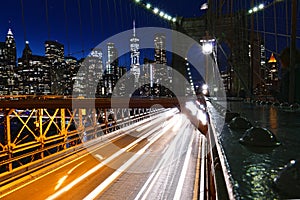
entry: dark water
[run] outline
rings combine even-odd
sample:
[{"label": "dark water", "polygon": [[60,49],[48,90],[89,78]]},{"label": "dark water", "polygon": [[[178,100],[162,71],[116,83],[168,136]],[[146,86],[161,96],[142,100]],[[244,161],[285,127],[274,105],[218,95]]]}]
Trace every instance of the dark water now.
[{"label": "dark water", "polygon": [[226,124],[225,125],[220,137],[230,168],[234,182],[234,186],[237,193],[237,198],[244,199],[281,199],[289,197],[277,192],[272,185],[273,184],[273,180],[281,169],[291,160],[300,158],[300,112],[290,112],[271,106],[263,105],[265,106],[241,102],[228,102],[228,109],[234,112],[238,112],[251,121],[253,125],[258,125],[269,129],[274,133],[282,144],[278,147],[266,149],[259,149],[257,148],[251,149],[239,143],[239,138],[243,136],[243,132],[230,130]]}]

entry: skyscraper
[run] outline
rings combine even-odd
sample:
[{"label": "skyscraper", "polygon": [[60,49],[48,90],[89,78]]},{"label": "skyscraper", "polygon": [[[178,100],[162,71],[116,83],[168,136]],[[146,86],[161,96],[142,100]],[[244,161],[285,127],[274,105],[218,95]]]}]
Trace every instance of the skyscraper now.
[{"label": "skyscraper", "polygon": [[5,58],[8,62],[9,63],[15,66],[16,66],[16,45],[15,40],[13,36],[13,34],[11,30],[12,29],[9,29],[7,34],[5,43],[6,49],[6,58]]},{"label": "skyscraper", "polygon": [[18,59],[18,66],[17,70],[19,78],[19,86],[20,92],[21,94],[34,95],[45,95],[50,94],[51,90],[50,85],[51,87],[50,74],[50,67],[48,63],[46,58],[44,56],[34,55],[33,55],[29,45],[29,41],[26,41],[22,56],[22,57]]},{"label": "skyscraper", "polygon": [[59,62],[63,62],[64,60],[64,45],[56,41],[45,41],[45,57],[52,63]]},{"label": "skyscraper", "polygon": [[107,43],[107,56],[108,56],[106,64],[106,74],[115,74],[117,73],[118,59],[118,53],[116,47],[115,49],[115,44],[111,42]]},{"label": "skyscraper", "polygon": [[140,75],[140,69],[139,54],[140,56],[139,47],[139,38],[136,37],[135,22],[134,20],[133,22],[133,35],[131,39],[130,40],[130,47],[131,63],[130,68],[131,74],[133,74],[135,78],[134,82],[135,82],[136,85],[139,81]]},{"label": "skyscraper", "polygon": [[[167,67],[166,47],[166,38],[165,34],[159,33],[157,33],[154,37],[154,47],[155,59],[154,57],[155,64],[154,71],[153,69],[154,75],[154,82],[161,85],[161,84],[165,87],[169,89],[171,89],[172,81],[172,68],[168,66]],[[162,93],[162,91],[159,92]]]},{"label": "skyscraper", "polygon": [[267,65],[268,71],[268,75],[267,86],[268,84],[270,88],[268,89],[275,91],[273,90],[278,90],[279,85],[278,72],[278,68],[277,61],[273,53],[272,53]]},{"label": "skyscraper", "polygon": [[11,29],[9,29],[6,38],[5,42],[1,42],[0,47],[0,74],[1,78],[0,83],[0,94],[9,95],[16,94],[18,93],[17,80],[17,76],[14,71],[16,66],[16,44]]},{"label": "skyscraper", "polygon": [[155,56],[155,63],[160,64],[165,64],[167,63],[166,54],[166,38],[164,34],[158,33],[154,36],[154,40]]},{"label": "skyscraper", "polygon": [[50,67],[51,79],[51,93],[53,94],[62,95],[68,92],[65,91],[65,87],[68,83],[68,80],[64,78],[66,73],[68,73],[66,64],[64,60],[64,45],[56,41],[45,41],[45,56]]}]

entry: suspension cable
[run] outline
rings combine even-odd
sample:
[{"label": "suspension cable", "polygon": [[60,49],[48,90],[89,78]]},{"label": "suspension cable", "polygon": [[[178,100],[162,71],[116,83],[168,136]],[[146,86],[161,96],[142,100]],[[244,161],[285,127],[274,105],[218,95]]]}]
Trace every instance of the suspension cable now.
[{"label": "suspension cable", "polygon": [[81,48],[82,54],[83,58],[84,56],[84,51],[85,53],[84,46],[83,36],[82,25],[82,20],[81,11],[80,0],[77,0],[78,10],[79,19],[80,27],[80,34],[82,49]]},{"label": "suspension cable", "polygon": [[[110,11],[109,0],[107,0],[107,7],[108,11],[107,9],[108,12]],[[110,22],[110,17],[108,17],[108,24],[112,24]],[[111,34],[109,29],[107,29],[108,31],[109,36]],[[108,16],[110,16],[109,13],[108,14]],[[113,26],[108,26],[111,27]]]},{"label": "suspension cable", "polygon": [[48,5],[48,0],[45,0],[45,7],[46,17],[46,21],[48,32],[48,40],[50,40],[50,27],[49,20]]},{"label": "suspension cable", "polygon": [[27,41],[26,32],[26,27],[25,23],[24,10],[23,0],[20,0],[22,13],[22,20],[24,35],[24,41]]},{"label": "suspension cable", "polygon": [[103,21],[102,17],[101,12],[102,14],[102,8],[101,1],[103,0],[99,0],[99,15],[100,19],[101,33],[103,37],[104,35]]},{"label": "suspension cable", "polygon": [[64,0],[64,12],[65,20],[66,34],[67,46],[68,56],[70,56],[70,47],[69,32],[68,18],[67,11],[67,7],[66,0]]},{"label": "suspension cable", "polygon": [[[114,0],[114,6],[115,20],[115,25],[117,31],[118,28],[118,17],[116,4],[116,0]],[[122,22],[122,17],[121,20]]]},{"label": "suspension cable", "polygon": [[91,24],[92,38],[93,43],[95,44],[95,36],[94,31],[95,33],[94,29],[94,25],[93,14],[93,7],[92,0],[89,1],[90,9],[90,18]]},{"label": "suspension cable", "polygon": [[[122,2],[123,1],[119,0],[120,14],[121,17],[122,15],[121,19],[125,19],[123,17],[122,7],[123,9]],[[124,26],[123,20],[121,20],[121,28],[123,31],[125,27]]]}]

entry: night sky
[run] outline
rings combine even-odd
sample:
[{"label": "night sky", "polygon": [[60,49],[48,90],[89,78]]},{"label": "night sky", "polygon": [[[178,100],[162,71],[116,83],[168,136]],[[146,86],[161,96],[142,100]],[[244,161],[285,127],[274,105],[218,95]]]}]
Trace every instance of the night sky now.
[{"label": "night sky", "polygon": [[[44,55],[44,40],[55,40],[65,45],[65,54],[79,58],[87,55],[88,51],[104,40],[113,35],[132,28],[132,21],[136,19],[136,27],[147,27],[151,26],[168,28],[169,24],[164,20],[139,6],[131,0],[12,0],[1,2],[0,13],[0,40],[4,42],[9,27],[12,29],[16,41],[18,57],[21,56],[25,41],[29,41],[33,54]],[[158,0],[149,0],[148,2],[173,16],[180,16],[189,17],[202,15],[204,13],[199,8],[206,0],[188,0],[182,1],[166,0],[162,1]]]},{"label": "night sky", "polygon": [[[158,27],[169,28],[169,22],[155,15],[151,12],[138,5],[132,0],[9,0],[7,1],[1,1],[0,12],[0,41],[4,41],[9,27],[12,29],[16,41],[18,56],[20,58],[26,40],[29,41],[33,54],[44,55],[44,42],[47,40],[55,40],[65,45],[65,55],[71,55],[77,58],[85,57],[90,51],[90,50],[109,37],[126,30],[132,29],[132,21],[136,20],[136,27]],[[172,16],[195,17],[203,15],[206,11],[200,10],[201,5],[208,0],[140,0],[145,3],[149,3]],[[285,34],[284,14],[285,10],[284,1],[277,4],[276,8],[278,25],[277,24],[278,33]],[[268,31],[274,32],[272,5],[265,13]],[[271,53],[276,52],[273,35],[268,35],[266,47],[267,59]],[[235,7],[243,7],[247,11],[250,7],[251,0],[240,0],[238,1],[233,1]],[[278,37],[278,52],[286,46],[289,45],[284,37]],[[265,4],[272,3],[274,0],[264,0],[266,1],[255,0],[255,5],[264,2]],[[120,60],[120,65],[128,65],[129,59],[125,61]],[[298,9],[298,23],[300,28],[300,9]],[[262,30],[262,22],[259,20],[258,24]],[[296,34],[300,35],[299,27]],[[299,47],[300,43],[297,39],[297,46]],[[260,11],[259,15],[263,15]]]}]

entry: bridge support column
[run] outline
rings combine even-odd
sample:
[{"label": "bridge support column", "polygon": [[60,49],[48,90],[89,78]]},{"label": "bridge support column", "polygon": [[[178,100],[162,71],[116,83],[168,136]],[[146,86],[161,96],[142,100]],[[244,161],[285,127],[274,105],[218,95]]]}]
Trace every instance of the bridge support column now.
[{"label": "bridge support column", "polygon": [[93,108],[91,112],[92,114],[92,119],[93,133],[94,131],[93,137],[96,138],[97,136],[97,130],[98,132],[97,127],[97,113],[96,115],[97,111],[96,113],[96,108]]},{"label": "bridge support column", "polygon": [[121,113],[122,123],[122,129],[124,126],[124,109],[121,109]]},{"label": "bridge support column", "polygon": [[104,109],[104,117],[105,121],[104,119],[105,125],[105,133],[107,130],[108,126],[108,122],[107,109]]},{"label": "bridge support column", "polygon": [[64,137],[64,142],[63,149],[66,149],[67,147],[67,141],[68,137],[66,129],[65,110],[64,108],[59,109],[61,110],[61,135],[65,136]]},{"label": "bridge support column", "polygon": [[[7,151],[8,155],[8,159],[11,159],[12,157],[12,150],[11,137],[10,114],[12,114],[13,110],[14,109],[9,109],[4,112],[4,134],[6,146]],[[9,162],[7,166],[8,171],[12,171],[12,162]]]},{"label": "bridge support column", "polygon": [[[39,135],[38,133],[40,139],[39,140],[41,143],[41,149],[44,149],[44,140],[43,125],[43,120],[42,122],[43,114],[43,109],[37,109],[36,114],[37,112],[37,120],[35,124],[39,131]],[[41,158],[44,158],[44,153],[42,150],[40,157],[41,155]]]}]

